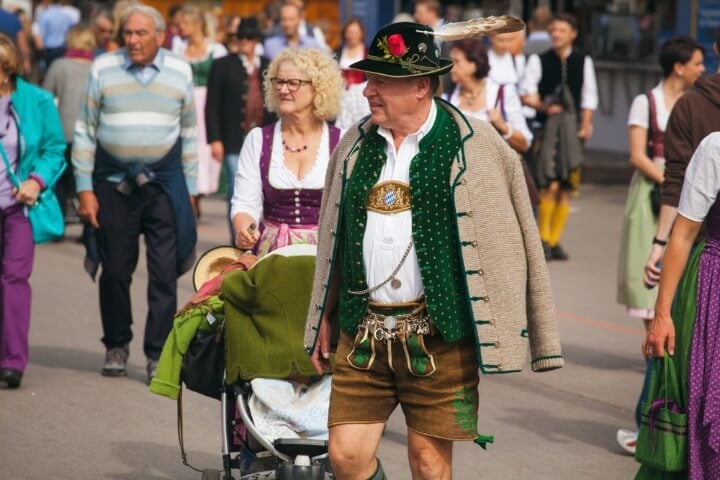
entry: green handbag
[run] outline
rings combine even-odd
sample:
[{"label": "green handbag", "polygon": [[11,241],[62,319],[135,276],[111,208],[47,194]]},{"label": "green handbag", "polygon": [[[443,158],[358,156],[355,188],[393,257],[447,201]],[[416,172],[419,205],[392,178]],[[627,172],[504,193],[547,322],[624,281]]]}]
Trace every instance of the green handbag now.
[{"label": "green handbag", "polygon": [[641,423],[637,443],[635,457],[636,461],[659,470],[667,472],[679,472],[687,469],[687,411],[683,405],[676,371],[673,358],[667,354],[661,359],[655,359],[652,368],[647,401],[643,402],[641,409]]},{"label": "green handbag", "polygon": [[[46,187],[38,196],[34,204],[27,209],[28,214],[28,218],[31,224],[34,242],[37,244],[48,242],[62,237],[64,233],[64,218],[57,198],[53,187],[64,171],[67,166],[63,163],[62,167],[51,181],[46,183]],[[19,188],[21,183],[16,175],[12,170],[6,151],[0,142],[0,154],[4,161],[9,179],[15,188]]]}]

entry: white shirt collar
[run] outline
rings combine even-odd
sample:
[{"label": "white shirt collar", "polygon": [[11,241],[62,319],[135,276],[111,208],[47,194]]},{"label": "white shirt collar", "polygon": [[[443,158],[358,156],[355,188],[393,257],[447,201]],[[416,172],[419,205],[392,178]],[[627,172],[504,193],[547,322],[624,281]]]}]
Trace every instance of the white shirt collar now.
[{"label": "white shirt collar", "polygon": [[[415,133],[408,134],[406,138],[417,137],[417,143],[419,143],[432,128],[435,122],[437,115],[437,108],[435,100],[433,99],[427,119],[419,129]],[[392,133],[389,129],[379,126],[378,132],[390,145],[394,145]]]},{"label": "white shirt collar", "polygon": [[260,60],[259,56],[255,55],[252,64],[249,60],[245,55],[239,53],[239,57],[245,69],[248,74],[252,74],[254,71],[260,67]]}]

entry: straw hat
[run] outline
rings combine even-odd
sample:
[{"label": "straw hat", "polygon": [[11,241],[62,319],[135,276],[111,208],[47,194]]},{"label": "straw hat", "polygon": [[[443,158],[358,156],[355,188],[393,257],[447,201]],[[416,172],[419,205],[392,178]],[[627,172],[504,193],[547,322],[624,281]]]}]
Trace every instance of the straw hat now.
[{"label": "straw hat", "polygon": [[245,252],[233,246],[220,246],[211,249],[202,254],[195,265],[192,278],[194,288],[196,291],[207,281],[221,273],[225,267],[239,259]]}]

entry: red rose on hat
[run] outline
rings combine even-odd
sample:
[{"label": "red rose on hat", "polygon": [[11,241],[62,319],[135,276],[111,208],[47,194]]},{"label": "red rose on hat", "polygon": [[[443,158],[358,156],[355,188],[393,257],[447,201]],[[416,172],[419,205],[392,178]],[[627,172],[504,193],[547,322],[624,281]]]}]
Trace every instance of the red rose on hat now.
[{"label": "red rose on hat", "polygon": [[394,34],[387,37],[387,44],[389,53],[395,57],[402,57],[405,53],[407,49],[403,37],[399,34]]}]

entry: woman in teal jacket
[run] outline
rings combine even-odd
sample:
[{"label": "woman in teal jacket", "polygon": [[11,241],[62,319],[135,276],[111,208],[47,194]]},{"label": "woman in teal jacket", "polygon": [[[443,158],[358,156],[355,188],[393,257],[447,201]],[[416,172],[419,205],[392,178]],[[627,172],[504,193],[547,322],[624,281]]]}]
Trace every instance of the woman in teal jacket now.
[{"label": "woman in teal jacket", "polygon": [[32,230],[27,213],[43,189],[52,188],[51,184],[64,167],[64,157],[65,141],[59,116],[51,94],[18,78],[23,69],[21,57],[11,38],[0,33],[0,144],[4,150],[11,168],[20,181],[19,188],[15,188],[10,178],[4,161],[0,162],[0,273],[0,384],[5,383],[8,388],[19,388],[28,359],[28,337],[30,320],[31,294],[29,279],[32,269],[34,253]]}]

